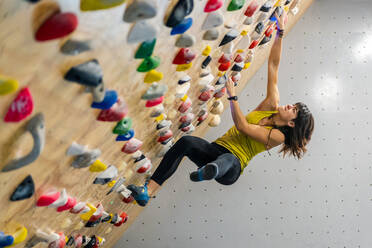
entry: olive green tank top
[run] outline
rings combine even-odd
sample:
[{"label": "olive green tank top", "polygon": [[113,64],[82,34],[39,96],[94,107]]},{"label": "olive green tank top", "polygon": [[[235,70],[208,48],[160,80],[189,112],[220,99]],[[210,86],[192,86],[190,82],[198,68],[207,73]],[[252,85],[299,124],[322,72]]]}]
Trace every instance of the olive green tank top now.
[{"label": "olive green tank top", "polygon": [[[220,137],[214,142],[228,149],[234,155],[239,158],[241,166],[241,172],[243,172],[244,168],[248,165],[249,161],[256,155],[266,150],[265,144],[261,143],[238,131],[234,124],[222,137]],[[277,111],[251,111],[246,117],[247,123],[259,125],[258,124],[260,120],[273,114],[277,113]],[[263,126],[268,129],[272,129],[272,126]]]}]

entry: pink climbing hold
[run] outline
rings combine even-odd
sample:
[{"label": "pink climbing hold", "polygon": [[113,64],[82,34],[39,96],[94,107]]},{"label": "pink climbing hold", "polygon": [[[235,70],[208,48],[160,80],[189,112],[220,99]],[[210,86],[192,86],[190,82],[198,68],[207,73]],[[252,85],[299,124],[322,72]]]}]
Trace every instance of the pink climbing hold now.
[{"label": "pink climbing hold", "polygon": [[121,121],[127,114],[128,112],[128,108],[126,104],[123,100],[119,98],[118,100],[111,108],[107,109],[101,111],[97,118],[98,121],[102,121],[113,122]]},{"label": "pink climbing hold", "polygon": [[188,114],[182,116],[179,121],[183,123],[188,122],[192,122],[192,121],[195,117],[196,116],[192,113],[188,113]]},{"label": "pink climbing hold", "polygon": [[47,193],[46,193],[40,196],[38,200],[37,201],[36,205],[39,207],[47,206],[51,204],[57,200],[60,196],[60,192],[58,191],[52,191]]},{"label": "pink climbing hold", "polygon": [[34,106],[32,97],[30,91],[28,87],[27,87],[25,88],[24,88],[20,91],[15,99],[10,106],[4,118],[5,123],[6,122],[18,122],[24,119],[32,113],[33,109]]},{"label": "pink climbing hold", "polygon": [[50,17],[40,26],[35,35],[35,39],[38,41],[46,41],[61,38],[68,35],[74,31],[77,27],[78,23],[78,20],[77,16],[73,13],[55,13]]},{"label": "pink climbing hold", "polygon": [[178,109],[179,112],[184,113],[190,108],[192,104],[191,100],[188,99],[184,102],[182,102]]},{"label": "pink climbing hold", "polygon": [[146,105],[144,106],[148,107],[152,107],[158,105],[162,103],[164,99],[164,96],[162,96],[160,97],[155,99],[149,100],[146,101]]},{"label": "pink climbing hold", "polygon": [[71,197],[68,197],[67,203],[64,205],[57,208],[57,212],[62,212],[73,208],[76,204],[76,199]]},{"label": "pink climbing hold", "polygon": [[202,101],[207,101],[212,97],[212,93],[214,92],[212,92],[208,90],[209,91],[205,91],[200,94],[198,99]]},{"label": "pink climbing hold", "polygon": [[121,151],[128,154],[131,154],[135,152],[140,149],[143,143],[143,142],[135,138],[132,138],[124,145]]},{"label": "pink climbing hold", "polygon": [[208,1],[205,6],[204,11],[205,12],[212,12],[217,10],[222,7],[223,3],[223,0],[208,0]]}]

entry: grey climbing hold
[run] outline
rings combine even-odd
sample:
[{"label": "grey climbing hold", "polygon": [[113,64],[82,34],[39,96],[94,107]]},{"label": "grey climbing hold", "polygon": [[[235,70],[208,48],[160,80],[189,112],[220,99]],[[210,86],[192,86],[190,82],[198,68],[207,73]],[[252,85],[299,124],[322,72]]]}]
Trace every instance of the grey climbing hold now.
[{"label": "grey climbing hold", "polygon": [[93,102],[102,102],[104,100],[105,94],[105,89],[103,81],[102,83],[95,87],[87,87],[86,90],[87,91],[91,93],[92,93],[93,97]]},{"label": "grey climbing hold", "polygon": [[184,48],[193,46],[195,44],[196,40],[194,36],[190,34],[185,33],[181,35],[180,35],[177,40],[175,44],[176,47],[179,47]]},{"label": "grey climbing hold", "polygon": [[78,65],[73,67],[65,74],[64,78],[69,81],[75,82],[86,86],[90,86],[95,87],[102,83],[103,72],[102,71],[97,59],[93,59],[89,61]]},{"label": "grey climbing hold", "polygon": [[29,198],[34,194],[35,190],[34,182],[31,175],[28,175],[16,188],[14,192],[12,194],[10,198],[11,201],[16,201],[25,199]]},{"label": "grey climbing hold", "polygon": [[66,42],[63,45],[60,49],[61,52],[66,55],[75,55],[91,50],[91,47],[89,46],[89,42],[70,39]]},{"label": "grey climbing hold", "polygon": [[255,30],[258,34],[261,34],[264,28],[264,26],[263,22],[260,22],[256,25]]},{"label": "grey climbing hold", "polygon": [[253,23],[253,18],[251,17],[246,17],[243,23],[245,25],[249,25]]},{"label": "grey climbing hold", "polygon": [[222,85],[223,84],[224,85],[227,81],[228,79],[226,74],[225,74],[219,78],[216,83],[216,85]]},{"label": "grey climbing hold", "polygon": [[134,23],[128,34],[127,38],[127,42],[130,43],[137,43],[145,41],[154,39],[156,36],[157,31],[156,30],[154,26],[150,24],[143,20],[138,22]]},{"label": "grey climbing hold", "polygon": [[158,98],[164,95],[168,88],[168,86],[166,85],[155,83],[153,83],[141,97],[141,99],[145,100],[149,100]]},{"label": "grey climbing hold", "polygon": [[73,142],[68,149],[66,153],[69,156],[73,156],[82,154],[87,150],[88,150],[87,146],[81,145],[75,142]]},{"label": "grey climbing hold", "polygon": [[258,17],[256,21],[259,22],[261,22],[267,19],[268,17],[268,13],[264,12],[262,12]]},{"label": "grey climbing hold", "polygon": [[46,243],[49,241],[46,239],[35,235],[31,237],[32,238],[28,240],[25,245],[24,248],[31,248],[35,246],[39,243]]},{"label": "grey climbing hold", "polygon": [[211,30],[207,30],[203,35],[203,40],[215,40],[217,39],[219,35],[219,31],[216,29],[209,29]]},{"label": "grey climbing hold", "polygon": [[92,149],[94,150],[90,150],[86,151],[82,154],[75,156],[75,157],[71,165],[72,167],[77,168],[84,168],[89,166],[95,161],[96,161],[101,154],[101,153],[100,149]]},{"label": "grey climbing hold", "polygon": [[94,184],[99,184],[103,185],[113,180],[118,175],[118,171],[116,167],[112,165],[110,165],[107,169],[99,174],[95,179],[93,183]]},{"label": "grey climbing hold", "polygon": [[269,0],[267,1],[261,6],[260,11],[265,12],[269,12],[269,11],[272,7],[273,5],[271,1],[272,0]]},{"label": "grey climbing hold", "polygon": [[208,14],[203,23],[201,29],[203,30],[207,30],[221,26],[224,22],[224,19],[222,14],[218,11],[214,12],[212,12]]},{"label": "grey climbing hold", "polygon": [[148,0],[134,0],[132,3],[128,4],[125,10],[123,18],[124,22],[136,22],[142,20],[151,18],[155,16],[156,16],[157,12],[156,1]]},{"label": "grey climbing hold", "polygon": [[33,148],[28,154],[21,158],[12,160],[8,164],[3,167],[2,172],[6,172],[21,168],[33,162],[38,158],[42,151],[44,147],[45,141],[45,132],[44,117],[42,113],[38,113],[29,120],[26,126],[26,131],[30,132],[33,138]]},{"label": "grey climbing hold", "polygon": [[159,130],[163,129],[164,128],[169,128],[172,124],[172,122],[168,120],[163,120],[157,124],[156,129]]},{"label": "grey climbing hold", "polygon": [[122,186],[125,181],[125,179],[126,178],[122,177],[118,179],[114,185],[106,194],[107,195],[108,195],[113,192],[121,193],[117,190],[121,187],[119,186]]}]

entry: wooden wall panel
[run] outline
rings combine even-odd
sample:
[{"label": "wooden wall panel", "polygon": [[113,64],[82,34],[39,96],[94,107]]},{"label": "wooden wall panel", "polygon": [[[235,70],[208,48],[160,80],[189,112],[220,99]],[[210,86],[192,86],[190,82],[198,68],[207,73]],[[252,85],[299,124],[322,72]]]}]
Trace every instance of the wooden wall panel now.
[{"label": "wooden wall panel", "polygon": [[[60,0],[58,3],[62,11],[72,11],[79,16],[79,27],[70,37],[91,41],[92,51],[75,56],[67,56],[60,53],[59,48],[67,39],[39,43],[33,39],[33,30],[40,11],[40,6],[52,2],[47,0],[32,4],[19,0],[0,0],[0,73],[17,79],[21,87],[28,86],[32,93],[35,105],[33,113],[41,112],[45,115],[46,135],[46,145],[41,155],[34,163],[21,169],[0,174],[0,230],[9,231],[14,223],[24,224],[29,230],[30,238],[37,228],[44,230],[62,231],[68,234],[75,232],[86,234],[97,234],[106,238],[106,247],[112,246],[143,209],[133,204],[122,203],[117,194],[105,195],[109,187],[91,184],[98,173],[89,173],[87,169],[75,169],[70,166],[72,158],[65,155],[67,149],[73,141],[87,145],[91,148],[100,148],[102,152],[100,159],[107,164],[112,164],[118,167],[121,175],[127,178],[126,185],[130,183],[143,183],[144,177],[133,172],[133,163],[130,157],[120,151],[124,143],[115,141],[112,129],[115,124],[95,121],[99,111],[91,108],[91,95],[84,92],[83,87],[63,80],[64,73],[72,66],[93,58],[97,58],[103,70],[106,88],[116,90],[129,106],[128,116],[133,119],[135,137],[144,141],[143,151],[152,161],[155,169],[159,162],[155,155],[160,146],[156,141],[155,122],[149,116],[151,110],[144,107],[145,103],[140,97],[149,85],[143,83],[144,74],[139,73],[135,70],[141,61],[133,58],[138,44],[126,44],[126,37],[130,25],[121,21],[125,5],[107,10],[95,12],[79,12],[79,0]],[[94,203],[102,202],[107,212],[126,211],[130,217],[129,221],[120,228],[104,223],[94,228],[73,229],[80,222],[79,217],[65,212],[58,213],[53,209],[35,207],[35,198],[11,203],[8,198],[15,188],[29,173],[34,178],[37,193],[50,187],[61,189],[66,188],[67,192],[79,200]],[[160,56],[162,61],[157,70],[164,73],[164,79],[160,82],[168,85],[169,89],[165,97],[165,106],[167,112],[180,104],[171,99],[178,80],[183,73],[176,72],[172,60],[178,50],[174,45],[177,36],[169,36],[170,29],[164,26],[162,20],[168,1],[162,0],[158,2],[159,14],[149,21],[158,27],[158,38],[153,55]],[[191,15],[194,19],[194,24],[187,33],[193,34],[198,41],[192,48],[197,54],[192,67],[187,73],[192,77],[192,87],[189,94],[193,101],[193,112],[197,115],[199,107],[197,98],[199,90],[197,85],[200,65],[204,58],[200,53],[208,43],[212,48],[212,61],[210,65],[213,75],[217,75],[217,61],[221,53],[218,44],[220,40],[209,42],[201,40],[203,32],[199,29],[207,14],[202,11],[206,1],[196,0],[194,10]],[[19,123],[7,123],[0,121],[0,168],[10,159],[26,153],[31,149],[32,142],[31,136],[22,132],[26,120]],[[242,78],[239,83],[238,92],[244,87],[255,72],[260,68],[267,58],[271,42],[268,45],[255,49],[255,58],[250,68],[242,72]],[[236,23],[239,31],[243,30],[244,11],[251,0],[248,0],[242,10],[228,13],[225,8],[230,2],[226,1],[223,10],[225,21]],[[289,14],[289,21],[287,31],[295,24],[313,0],[302,0],[299,5],[298,15]],[[8,107],[17,94],[14,93],[0,97],[0,113],[4,116]],[[208,126],[206,121],[197,128],[193,135],[203,136]],[[173,129],[176,139],[183,135],[177,131],[179,115],[173,119]],[[72,223],[68,228],[61,228],[61,223],[67,218],[71,219]],[[229,30],[220,26],[220,38]],[[113,228],[110,234],[105,233],[109,228]],[[253,24],[247,29],[252,30]]]}]

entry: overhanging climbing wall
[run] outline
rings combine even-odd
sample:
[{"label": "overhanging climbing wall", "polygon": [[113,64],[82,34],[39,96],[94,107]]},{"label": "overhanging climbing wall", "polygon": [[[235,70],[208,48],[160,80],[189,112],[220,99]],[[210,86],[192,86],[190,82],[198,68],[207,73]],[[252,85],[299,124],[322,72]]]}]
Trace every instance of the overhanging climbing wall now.
[{"label": "overhanging climbing wall", "polygon": [[[126,2],[116,0],[119,6],[97,11],[81,11],[80,8],[87,10],[100,1],[72,1],[41,1],[34,3],[25,1],[3,0],[0,4],[0,87],[1,92],[0,103],[2,118],[0,129],[0,170],[1,189],[0,230],[15,237],[21,248],[38,231],[48,242],[62,236],[53,233],[63,232],[67,237],[81,235],[105,237],[107,247],[113,245],[141,211],[136,205],[123,203],[122,199],[126,192],[106,194],[115,183],[125,178],[124,186],[130,183],[142,183],[147,175],[156,167],[164,150],[181,136],[194,130],[193,135],[202,135],[209,126],[218,124],[218,115],[222,109],[215,109],[199,126],[195,125],[206,116],[200,113],[212,111],[212,105],[223,92],[223,75],[234,76],[240,90],[267,58],[271,42],[261,45],[255,44],[270,38],[270,23],[268,19],[276,7],[272,7],[277,1],[248,0],[239,10],[239,1],[226,1],[220,9],[211,8],[210,15],[203,11],[207,1],[195,1],[193,10],[173,32],[186,34],[170,35],[172,22],[165,18],[171,16],[171,9],[177,6],[177,1],[156,1],[156,16],[151,15],[152,8],[142,16],[152,17],[143,22],[130,23],[136,10],[127,11],[123,22],[123,14],[128,7],[149,2],[145,1]],[[18,201],[8,201],[14,190],[28,174],[32,176],[36,191],[33,197]],[[131,153],[138,145],[133,138],[127,142],[131,135],[127,125],[116,126],[124,114],[131,119],[135,139],[143,142],[140,150],[146,158],[135,163]],[[298,4],[292,0],[284,9],[294,8],[289,12],[288,31],[311,3],[311,0],[303,0]],[[155,47],[152,53],[134,56],[143,38],[152,40],[157,32]],[[157,81],[161,85],[166,85],[168,90],[157,95],[150,92],[144,96],[151,83]],[[48,196],[50,201],[57,199],[54,203],[54,208],[36,207],[37,199],[39,205],[47,205],[52,202],[40,201],[40,195]],[[73,141],[89,148],[77,146],[72,156],[66,154]],[[170,133],[165,120],[172,121],[173,140],[166,142]],[[208,53],[207,45],[211,48],[209,65],[202,68]],[[53,32],[53,26],[62,22],[63,26],[58,33]],[[71,51],[72,40],[80,42],[78,48]],[[95,98],[95,107],[111,108],[105,111],[90,107]],[[32,161],[29,165],[13,170],[14,166]],[[245,12],[257,2],[256,12]],[[99,61],[80,67],[75,66],[93,60]],[[21,241],[25,233],[22,225],[29,231],[25,241]],[[118,226],[125,220],[123,212],[129,215],[128,222]],[[188,48],[190,52],[180,53],[181,47]],[[218,47],[226,33],[225,45]],[[147,107],[162,102],[163,107]],[[15,83],[8,78],[19,81],[19,87],[15,88]],[[160,133],[164,144],[157,143]],[[96,212],[88,207],[96,207],[102,204]],[[220,60],[222,53],[231,55]],[[166,127],[157,132],[158,124]],[[278,1],[277,5],[284,5],[286,1]],[[26,156],[25,161],[13,161]],[[81,217],[81,211],[91,210]],[[113,106],[116,101],[115,94],[121,99]],[[97,223],[108,219],[111,223]],[[241,60],[234,62],[239,53]],[[95,227],[82,227],[88,223]],[[250,42],[240,42],[248,37]],[[151,159],[153,169],[148,168]],[[184,123],[178,122],[182,115]],[[100,69],[104,75],[101,81]],[[104,163],[95,162],[97,158]],[[125,152],[121,151],[125,143]],[[70,48],[65,45],[70,41]]]}]

